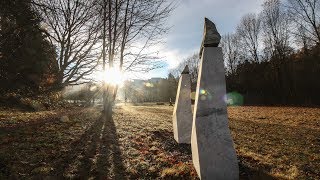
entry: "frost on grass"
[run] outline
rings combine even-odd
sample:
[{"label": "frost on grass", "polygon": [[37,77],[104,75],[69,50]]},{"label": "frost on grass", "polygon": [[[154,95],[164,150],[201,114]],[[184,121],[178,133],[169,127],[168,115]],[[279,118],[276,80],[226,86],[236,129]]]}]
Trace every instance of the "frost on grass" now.
[{"label": "frost on grass", "polygon": [[[229,124],[234,141],[239,162],[240,172],[240,179],[303,179],[308,178],[315,179],[319,179],[320,159],[320,108],[284,107],[228,107],[229,119]],[[198,178],[192,165],[190,145],[179,145],[174,141],[172,131],[172,107],[160,106],[124,106],[115,110],[115,118],[114,118],[119,135],[127,170],[131,177],[168,178],[180,177],[189,178]]]},{"label": "frost on grass", "polygon": [[[71,178],[96,179],[197,179],[197,176],[192,164],[190,145],[180,145],[175,142],[172,131],[172,114],[173,108],[169,106],[131,106],[115,107],[113,119],[102,119],[99,109],[89,108],[77,108],[29,113],[9,110],[0,110],[0,179],[21,179],[54,177],[53,179]],[[320,112],[320,108],[272,107],[250,107],[228,107],[229,124],[235,145],[239,162],[240,174],[240,179],[320,179]],[[60,121],[61,116],[68,116],[69,121],[65,122]]]},{"label": "frost on grass", "polygon": [[186,178],[197,179],[196,173],[193,167],[191,157],[191,150],[189,145],[178,145],[173,138],[172,129],[172,120],[171,122],[172,107],[162,106],[123,106],[120,108],[116,109],[114,119],[119,137],[121,148],[123,151],[123,158],[125,162],[126,169],[130,178]]}]

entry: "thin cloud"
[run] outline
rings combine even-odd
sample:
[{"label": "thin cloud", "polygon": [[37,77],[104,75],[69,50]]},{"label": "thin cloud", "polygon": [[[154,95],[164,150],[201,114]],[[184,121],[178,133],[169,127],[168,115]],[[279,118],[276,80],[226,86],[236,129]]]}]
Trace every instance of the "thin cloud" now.
[{"label": "thin cloud", "polygon": [[[163,70],[162,77],[165,76],[170,68],[174,68],[181,60],[194,53],[199,51],[202,38],[204,17],[207,17],[215,23],[220,34],[224,34],[235,31],[236,27],[242,16],[248,13],[256,13],[260,12],[262,4],[264,0],[181,0],[179,5],[168,20],[168,26],[172,27],[170,31],[164,39],[167,44],[160,46],[160,56],[164,58],[167,65]],[[152,71],[149,76],[153,76]],[[159,76],[159,73],[157,73],[155,76]],[[159,70],[155,71],[159,72]]]}]

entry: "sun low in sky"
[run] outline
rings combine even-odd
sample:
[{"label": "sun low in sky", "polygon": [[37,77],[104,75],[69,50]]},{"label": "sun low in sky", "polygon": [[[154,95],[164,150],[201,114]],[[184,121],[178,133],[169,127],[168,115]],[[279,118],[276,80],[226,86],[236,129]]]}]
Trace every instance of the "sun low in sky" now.
[{"label": "sun low in sky", "polygon": [[112,67],[114,68],[109,68],[102,72],[97,76],[97,80],[99,81],[103,81],[107,84],[111,84],[110,85],[122,87],[123,86],[125,81],[128,79],[125,73],[121,72],[119,68],[118,68]]}]

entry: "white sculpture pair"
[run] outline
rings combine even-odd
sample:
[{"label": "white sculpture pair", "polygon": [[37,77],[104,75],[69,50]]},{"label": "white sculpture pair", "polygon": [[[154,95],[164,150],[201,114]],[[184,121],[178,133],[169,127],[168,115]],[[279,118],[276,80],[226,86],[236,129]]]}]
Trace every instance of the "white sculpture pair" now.
[{"label": "white sculpture pair", "polygon": [[199,69],[194,110],[192,115],[191,102],[191,85],[188,67],[183,71],[180,78],[174,110],[173,117],[174,138],[179,143],[191,143],[193,163],[198,175],[202,179],[239,179],[239,171],[236,153],[233,146],[233,142],[228,125],[227,108],[225,100],[226,90],[224,68],[222,50],[218,45],[222,36],[217,31],[215,25],[205,17],[204,36],[200,50],[200,57],[201,61]]}]

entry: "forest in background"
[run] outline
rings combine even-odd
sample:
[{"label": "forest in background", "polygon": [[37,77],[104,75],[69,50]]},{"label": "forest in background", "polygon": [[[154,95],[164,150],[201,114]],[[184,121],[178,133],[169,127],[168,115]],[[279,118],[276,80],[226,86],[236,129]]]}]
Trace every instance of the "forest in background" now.
[{"label": "forest in background", "polygon": [[[101,57],[103,53],[97,53],[100,46],[94,46],[106,38],[107,44],[113,46],[102,51],[110,59],[105,64],[115,63],[117,67],[122,64],[124,69],[134,71],[147,71],[160,67],[158,59],[153,53],[145,53],[144,49],[161,40],[159,35],[163,35],[167,30],[163,20],[167,17],[171,10],[172,6],[165,6],[152,16],[135,13],[153,5],[146,3],[135,11],[129,11],[129,7],[136,8],[136,4],[131,4],[126,1],[120,1],[110,7],[112,11],[118,9],[118,15],[111,14],[113,25],[105,29],[105,36],[97,29],[102,28],[103,22],[109,22],[107,18],[100,16],[106,2],[97,0],[85,1],[77,0],[54,4],[49,1],[26,0],[16,1],[5,0],[0,2],[0,91],[4,96],[0,98],[4,102],[12,97],[29,96],[44,94],[43,99],[49,97],[55,99],[63,87],[76,84],[88,83],[86,87],[71,98],[89,99],[86,97],[93,97],[90,87],[95,83],[90,80],[90,76],[94,70],[101,68]],[[257,14],[248,14],[242,17],[237,27],[233,33],[223,34],[220,45],[223,50],[225,64],[227,91],[239,94],[245,100],[239,104],[251,104],[320,105],[320,84],[318,79],[320,75],[320,0],[294,0],[290,1],[266,0],[262,5],[262,11]],[[176,69],[171,70],[168,78],[152,85],[143,87],[143,90],[137,88],[130,92],[129,96],[136,96],[144,101],[168,101],[175,98],[172,92],[176,90],[179,76],[185,65],[189,66],[192,84],[192,91],[195,91],[199,62],[198,53],[194,53],[182,61]],[[143,39],[147,38],[146,43],[139,53],[129,52],[124,46],[132,47],[138,38]],[[137,28],[131,32],[129,27],[125,28],[124,25],[130,25]],[[124,15],[135,17],[136,23]],[[109,34],[119,34],[113,38],[109,39]],[[116,57],[120,54],[133,57],[128,59],[123,56]],[[156,0],[159,6],[166,1]],[[144,30],[139,32],[139,28],[148,27]],[[83,36],[88,38],[77,41]],[[128,82],[125,88],[132,86]],[[103,96],[100,90],[98,96]],[[156,93],[160,96],[155,98]],[[174,82],[172,76],[176,77]],[[152,94],[148,92],[157,92]]]},{"label": "forest in background", "polygon": [[[222,37],[220,45],[224,55],[226,76],[227,92],[239,94],[244,102],[240,101],[239,105],[244,104],[270,105],[276,104],[291,105],[320,105],[320,79],[320,1],[316,0],[292,0],[288,1],[272,0],[266,0],[262,6],[262,11],[257,14],[248,14],[243,16],[234,32],[225,34]],[[193,91],[195,90],[198,72],[199,60],[198,54],[196,53],[183,60],[176,69],[172,70],[171,73],[178,78],[186,64],[190,67]]]}]

